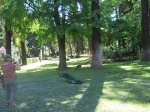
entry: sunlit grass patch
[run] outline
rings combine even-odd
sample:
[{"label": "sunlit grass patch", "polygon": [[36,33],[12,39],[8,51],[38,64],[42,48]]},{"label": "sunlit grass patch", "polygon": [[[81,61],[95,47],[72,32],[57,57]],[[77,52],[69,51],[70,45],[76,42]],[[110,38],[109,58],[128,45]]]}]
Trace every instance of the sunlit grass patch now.
[{"label": "sunlit grass patch", "polygon": [[109,100],[105,99],[105,100],[102,99],[99,103],[94,111],[95,112],[149,112],[149,107],[148,106],[146,107],[143,106],[143,108],[140,108],[142,107],[133,103],[120,102],[120,101],[113,100]]},{"label": "sunlit grass patch", "polygon": [[[68,62],[68,68],[64,70],[58,70],[58,60],[49,62],[42,65],[37,66],[37,68],[24,69],[17,73],[18,81],[18,89],[17,100],[18,106],[15,108],[10,108],[12,107],[5,108],[5,100],[3,90],[4,89],[0,88],[0,99],[1,97],[0,104],[0,110],[7,111],[12,111],[12,110],[21,112],[30,112],[31,109],[34,112],[146,112],[150,111],[150,70],[149,68],[150,64],[138,61],[121,62],[113,63],[107,63],[100,69],[90,69],[89,59],[81,58],[83,59],[73,59]],[[66,82],[59,77],[58,72],[63,72],[68,73],[82,80],[85,83],[77,85],[75,84],[70,84]],[[79,63],[84,63],[82,67],[78,70],[74,70],[77,64],[81,64]]]}]

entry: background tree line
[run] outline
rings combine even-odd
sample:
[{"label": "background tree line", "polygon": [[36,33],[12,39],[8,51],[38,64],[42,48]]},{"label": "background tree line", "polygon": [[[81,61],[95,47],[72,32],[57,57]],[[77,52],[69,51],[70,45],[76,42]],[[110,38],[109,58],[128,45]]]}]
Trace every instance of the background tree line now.
[{"label": "background tree line", "polygon": [[80,56],[81,53],[88,53],[92,55],[91,68],[100,68],[103,62],[103,58],[112,58],[117,60],[119,59],[126,58],[126,56],[132,56],[134,57],[141,53],[140,58],[143,61],[150,61],[150,54],[149,23],[150,19],[149,4],[149,0],[99,0],[93,0],[89,1],[81,0],[1,0],[0,5],[0,9],[1,33],[3,28],[5,32],[4,36],[5,38],[5,45],[8,54],[11,54],[11,41],[16,39],[18,42],[14,41],[20,48],[21,53],[22,57],[22,64],[26,64],[27,50],[26,51],[27,40],[29,48],[37,48],[37,50],[41,49],[44,44],[50,48],[53,55],[56,54],[56,45],[59,52],[59,67],[57,68],[64,69],[67,67],[66,58],[67,54],[71,56],[75,53],[76,56]]}]

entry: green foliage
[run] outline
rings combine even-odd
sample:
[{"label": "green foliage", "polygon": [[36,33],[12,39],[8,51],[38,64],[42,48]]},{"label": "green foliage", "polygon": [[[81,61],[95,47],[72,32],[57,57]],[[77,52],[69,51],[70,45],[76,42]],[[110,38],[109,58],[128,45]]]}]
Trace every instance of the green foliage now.
[{"label": "green foliage", "polygon": [[68,27],[67,32],[68,35],[70,35],[74,38],[78,40],[79,40],[83,38],[85,33],[86,33],[86,29],[83,25],[83,24],[78,23],[74,23],[69,26],[71,27]]},{"label": "green foliage", "polygon": [[[141,42],[141,9],[140,0],[127,0],[129,1],[121,0],[104,0],[100,2],[100,10],[97,10],[92,13],[91,10],[91,1],[80,0],[80,1],[76,0],[70,1],[66,0],[60,1],[61,0],[56,0],[56,4],[52,1],[48,0],[9,0],[5,0],[5,4],[2,3],[3,1],[0,4],[1,7],[0,14],[5,19],[6,23],[13,32],[17,33],[17,37],[19,37],[24,39],[28,37],[29,32],[35,33],[37,34],[36,39],[39,45],[47,44],[45,43],[52,41],[56,42],[56,36],[66,34],[66,40],[70,40],[70,44],[74,46],[79,41],[85,41],[87,46],[87,38],[90,40],[92,32],[92,25],[93,25],[99,28],[100,26],[101,37],[103,41],[104,46],[109,41],[112,46],[120,41],[124,41],[121,45],[122,49],[124,47],[128,48],[132,46],[136,47],[136,49],[139,49]],[[62,15],[62,8],[65,12],[65,25],[63,22],[64,19]],[[118,53],[117,50],[113,52],[117,58]],[[97,14],[100,14],[100,20],[98,19]],[[95,20],[92,24],[92,16]],[[58,22],[61,24],[57,25],[57,23]],[[68,42],[65,44],[69,44]]]},{"label": "green foliage", "polygon": [[0,66],[5,63],[4,62],[2,59],[2,58],[0,58]]},{"label": "green foliage", "polygon": [[123,13],[119,10],[123,10],[121,6],[123,4],[124,6],[125,4],[127,8],[129,4],[123,1],[120,1],[112,0],[109,2],[106,0],[101,3],[101,24],[101,32],[103,43],[107,43],[109,40],[111,46],[112,45],[116,44],[117,41],[122,41],[121,47],[124,48],[124,47],[128,48],[132,46],[134,48],[135,46],[135,49],[139,49],[139,48],[141,44],[141,9],[140,0],[134,1],[132,1],[132,5],[131,9],[133,10],[129,10],[125,13]]},{"label": "green foliage", "polygon": [[108,47],[104,47],[103,50],[103,55],[104,59],[110,59],[117,60],[122,59],[121,53],[123,52],[123,49],[120,48],[116,46],[110,46]]},{"label": "green foliage", "polygon": [[117,60],[121,61],[126,60],[130,60],[133,59],[131,60],[138,59],[139,59],[140,56],[138,52],[136,51],[134,52],[132,48],[132,46],[127,47],[129,48],[118,47],[118,45],[114,45],[112,46],[113,45],[105,47],[103,49],[103,56],[104,60],[111,59],[112,60],[119,61]]},{"label": "green foliage", "polygon": [[18,2],[17,1],[17,0],[16,1],[12,1],[6,0],[5,3],[2,8],[2,16],[5,20],[7,24],[9,27],[10,28],[16,26],[17,27],[21,27],[19,26],[18,26],[17,22],[22,22],[20,21],[24,20],[24,18],[23,14],[25,14],[25,9],[24,11],[22,4],[23,6],[22,2],[23,3],[22,1]]}]

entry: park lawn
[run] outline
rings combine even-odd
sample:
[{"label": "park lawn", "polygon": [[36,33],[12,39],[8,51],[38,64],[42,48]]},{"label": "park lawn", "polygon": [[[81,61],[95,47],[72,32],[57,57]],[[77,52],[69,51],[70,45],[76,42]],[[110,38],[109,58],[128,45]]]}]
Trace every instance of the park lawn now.
[{"label": "park lawn", "polygon": [[[13,108],[10,106],[5,108],[5,102],[4,93],[2,87],[0,87],[0,112],[60,112],[150,112],[150,63],[148,62],[133,61],[121,62],[116,62],[108,63],[104,64],[101,69],[91,69],[88,61],[90,60],[83,58],[76,60],[70,60],[68,63],[67,61],[68,67],[66,70],[57,70],[58,65],[58,61],[54,61],[37,67],[36,69],[33,64],[34,69],[24,69],[18,72],[17,71],[18,82],[17,107]],[[58,72],[63,72],[68,73],[80,79],[85,83],[82,84],[70,84],[66,82],[60,77],[58,76]],[[74,70],[75,66],[80,63],[85,64],[79,70]]]}]

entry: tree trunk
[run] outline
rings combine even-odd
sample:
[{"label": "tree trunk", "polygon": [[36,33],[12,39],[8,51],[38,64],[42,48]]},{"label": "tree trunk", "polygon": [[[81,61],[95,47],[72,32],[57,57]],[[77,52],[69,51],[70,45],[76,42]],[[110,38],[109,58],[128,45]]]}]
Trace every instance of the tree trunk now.
[{"label": "tree trunk", "polygon": [[141,61],[150,61],[150,45],[149,30],[149,24],[148,17],[149,19],[148,14],[148,0],[141,0],[142,10],[142,54]]},{"label": "tree trunk", "polygon": [[[93,68],[97,69],[102,67],[102,49],[100,35],[100,28],[98,28],[95,26],[93,26],[92,29],[93,34],[92,35],[92,59],[91,68]],[[99,0],[92,0],[92,12],[96,11],[94,10],[99,10],[100,8],[99,4]],[[97,12],[97,16],[100,20],[100,13],[98,14]],[[95,20],[96,22],[95,18],[92,18],[93,23]]]},{"label": "tree trunk", "polygon": [[22,57],[21,55],[22,61],[22,65],[27,65],[26,55],[25,44],[22,40],[20,43],[21,45],[21,51]]},{"label": "tree trunk", "polygon": [[8,28],[6,24],[5,29],[5,33],[6,43],[5,48],[6,46],[6,54],[9,54],[11,57],[11,41],[12,33]]},{"label": "tree trunk", "polygon": [[80,57],[81,49],[81,42],[80,44],[79,39],[76,43],[76,57],[79,58]]},{"label": "tree trunk", "polygon": [[85,47],[84,42],[85,40],[81,42],[81,54],[84,54]]},{"label": "tree trunk", "polygon": [[88,53],[90,59],[92,56],[92,44],[91,40],[88,40]]},{"label": "tree trunk", "polygon": [[73,50],[72,52],[72,47],[71,42],[69,37],[69,45],[70,53],[71,59],[73,56],[72,54]]},{"label": "tree trunk", "polygon": [[65,35],[63,35],[63,37],[58,36],[58,40],[59,50],[59,65],[58,69],[63,69],[67,68],[66,62],[66,58],[65,45]]},{"label": "tree trunk", "polygon": [[[58,43],[59,49],[59,65],[58,69],[63,69],[67,68],[66,59],[65,44],[65,34],[61,35],[61,36],[57,34]],[[58,6],[56,6],[54,10],[55,10],[54,21],[55,19],[56,27],[61,25],[59,14],[58,10]],[[64,29],[65,21],[65,10],[64,12],[65,8],[64,10],[62,6],[62,14],[63,18],[62,16],[62,23]],[[54,2],[56,5],[58,1],[56,0],[54,0]]]}]

